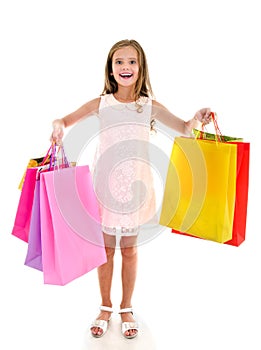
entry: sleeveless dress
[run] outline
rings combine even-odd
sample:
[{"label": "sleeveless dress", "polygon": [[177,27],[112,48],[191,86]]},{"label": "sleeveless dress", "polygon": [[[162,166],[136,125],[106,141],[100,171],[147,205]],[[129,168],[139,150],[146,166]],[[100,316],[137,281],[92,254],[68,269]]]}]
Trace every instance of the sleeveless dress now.
[{"label": "sleeveless dress", "polygon": [[145,97],[141,97],[137,102],[125,103],[120,103],[112,94],[108,94],[101,97],[98,115],[100,125],[100,129],[98,137],[98,144],[94,160],[93,177],[94,186],[100,208],[103,232],[111,235],[120,236],[128,236],[137,234],[141,225],[148,224],[154,220],[156,208],[156,202],[152,171],[149,156],[150,131],[152,114],[152,99]]}]

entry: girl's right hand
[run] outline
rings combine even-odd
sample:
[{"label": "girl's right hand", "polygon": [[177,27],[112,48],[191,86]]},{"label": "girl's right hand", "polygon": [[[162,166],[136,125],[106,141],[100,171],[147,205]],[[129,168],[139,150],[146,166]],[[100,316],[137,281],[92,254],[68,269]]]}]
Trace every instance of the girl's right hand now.
[{"label": "girl's right hand", "polygon": [[51,142],[55,142],[57,145],[61,145],[63,136],[64,134],[64,124],[62,120],[61,119],[57,119],[52,122],[53,130],[52,134],[50,138]]}]

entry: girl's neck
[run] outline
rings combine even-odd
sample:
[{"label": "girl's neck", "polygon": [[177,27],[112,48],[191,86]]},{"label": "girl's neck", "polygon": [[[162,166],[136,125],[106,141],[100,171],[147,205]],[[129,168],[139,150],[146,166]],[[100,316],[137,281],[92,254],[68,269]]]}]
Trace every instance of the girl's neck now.
[{"label": "girl's neck", "polygon": [[124,90],[118,90],[115,94],[114,92],[114,97],[120,102],[126,103],[133,102],[136,100],[134,96],[134,91]]}]

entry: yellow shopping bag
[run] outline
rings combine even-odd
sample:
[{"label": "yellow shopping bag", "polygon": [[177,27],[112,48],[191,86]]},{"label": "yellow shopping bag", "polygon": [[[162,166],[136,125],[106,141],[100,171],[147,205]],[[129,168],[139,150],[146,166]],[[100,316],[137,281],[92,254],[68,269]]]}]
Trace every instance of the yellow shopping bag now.
[{"label": "yellow shopping bag", "polygon": [[198,237],[222,243],[226,242],[232,238],[233,221],[236,189],[236,165],[237,145],[228,143],[183,137],[176,137],[174,141],[165,187],[160,220],[160,224],[185,233]]},{"label": "yellow shopping bag", "polygon": [[[37,167],[43,165],[49,164],[50,162],[50,158],[49,153],[48,155],[44,157],[34,158],[30,159],[27,165],[26,169],[28,168],[32,168]],[[22,190],[23,184],[25,179],[26,171],[27,170],[25,170],[23,175],[18,186],[18,189],[21,190]]]}]

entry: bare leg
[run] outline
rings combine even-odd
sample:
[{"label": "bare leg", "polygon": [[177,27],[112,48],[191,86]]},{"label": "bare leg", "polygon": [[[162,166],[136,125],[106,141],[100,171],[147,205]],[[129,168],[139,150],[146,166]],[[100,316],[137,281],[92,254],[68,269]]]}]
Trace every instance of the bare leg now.
[{"label": "bare leg", "polygon": [[[101,297],[101,302],[103,306],[112,307],[111,296],[111,289],[113,273],[113,261],[115,250],[116,239],[115,236],[104,234],[104,238],[106,250],[107,258],[107,262],[98,268],[98,275]],[[107,311],[101,311],[97,319],[102,320],[108,321],[110,317],[111,313]],[[102,330],[98,327],[93,327],[91,330],[93,334],[102,335]]]},{"label": "bare leg", "polygon": [[[126,236],[121,238],[120,245],[121,245],[122,263],[122,300],[120,305],[120,309],[132,307],[132,297],[134,290],[136,280],[137,270],[137,236]],[[134,319],[131,313],[121,313],[122,322],[134,322]],[[133,335],[137,333],[136,329],[125,332],[126,335]]]}]

